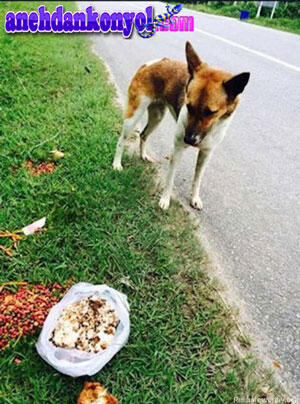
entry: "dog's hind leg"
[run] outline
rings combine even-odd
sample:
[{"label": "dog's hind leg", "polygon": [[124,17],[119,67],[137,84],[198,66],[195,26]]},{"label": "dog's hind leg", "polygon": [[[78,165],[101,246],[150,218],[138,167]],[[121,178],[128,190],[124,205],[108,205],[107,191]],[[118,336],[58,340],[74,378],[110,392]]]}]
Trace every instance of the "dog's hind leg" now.
[{"label": "dog's hind leg", "polygon": [[142,96],[140,101],[137,107],[131,104],[129,99],[128,105],[126,107],[125,115],[125,119],[123,125],[122,132],[117,144],[116,150],[113,162],[113,168],[116,170],[121,171],[123,167],[122,166],[122,157],[124,149],[124,146],[128,137],[133,131],[137,123],[141,119],[147,108],[151,102],[150,97]]},{"label": "dog's hind leg", "polygon": [[146,153],[146,143],[149,136],[161,121],[164,115],[165,111],[165,105],[163,101],[157,101],[152,103],[148,107],[148,121],[146,126],[140,134],[140,155],[142,159],[152,162],[155,161]]}]

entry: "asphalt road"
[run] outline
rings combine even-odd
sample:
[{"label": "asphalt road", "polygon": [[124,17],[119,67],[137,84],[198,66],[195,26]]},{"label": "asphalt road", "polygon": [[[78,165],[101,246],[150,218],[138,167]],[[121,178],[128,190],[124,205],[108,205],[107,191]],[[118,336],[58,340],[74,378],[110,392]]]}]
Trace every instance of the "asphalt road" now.
[{"label": "asphalt road", "polygon": [[[243,314],[242,319],[256,338],[263,354],[269,363],[276,361],[282,364],[281,369],[275,369],[288,384],[295,395],[300,396],[300,274],[299,241],[300,218],[299,211],[300,177],[300,37],[295,35],[249,24],[225,17],[213,16],[184,9],[180,15],[194,15],[195,31],[191,33],[175,32],[160,32],[150,39],[142,39],[134,33],[130,41],[117,34],[95,34],[91,35],[96,50],[109,66],[122,93],[125,94],[130,78],[139,66],[147,61],[164,57],[184,60],[184,41],[190,40],[202,59],[212,65],[233,72],[251,71],[251,77],[235,119],[226,138],[216,151],[205,174],[201,194],[204,205],[202,213],[194,212],[199,222],[199,229],[208,241],[211,254],[217,262],[218,275],[227,286],[228,296],[240,307]],[[153,155],[166,167],[167,163],[165,156],[171,152],[174,124],[168,115],[150,140]],[[176,179],[176,192],[183,203],[188,207],[188,199],[196,155],[193,149],[186,151]],[[142,11],[152,3],[156,14],[164,11],[165,4],[155,2],[92,2],[79,4],[84,9],[91,4],[99,11]]]}]

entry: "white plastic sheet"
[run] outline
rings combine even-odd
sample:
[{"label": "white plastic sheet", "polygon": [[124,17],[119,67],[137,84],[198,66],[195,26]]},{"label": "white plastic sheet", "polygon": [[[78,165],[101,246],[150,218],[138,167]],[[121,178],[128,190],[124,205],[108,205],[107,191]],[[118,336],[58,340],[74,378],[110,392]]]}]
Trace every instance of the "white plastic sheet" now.
[{"label": "white plastic sheet", "polygon": [[[52,308],[47,317],[39,337],[36,348],[40,356],[53,367],[62,373],[73,377],[77,377],[85,375],[93,375],[102,369],[112,358],[126,343],[128,339],[130,330],[129,307],[126,295],[125,295],[106,285],[94,285],[82,282],[73,286],[58,304]],[[120,321],[112,342],[105,351],[98,353],[89,353],[75,349],[67,349],[53,346],[49,339],[60,315],[66,306],[90,296],[97,296],[105,299],[117,313]]]}]

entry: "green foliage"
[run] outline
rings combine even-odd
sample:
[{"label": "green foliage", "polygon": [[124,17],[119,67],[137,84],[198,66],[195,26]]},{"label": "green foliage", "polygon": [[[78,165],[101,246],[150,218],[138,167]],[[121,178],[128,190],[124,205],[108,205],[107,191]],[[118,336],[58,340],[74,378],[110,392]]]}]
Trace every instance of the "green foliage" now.
[{"label": "green foliage", "polygon": [[235,6],[233,1],[214,1],[204,2],[198,1],[196,2],[186,1],[185,6],[193,9],[209,13],[237,18],[239,18],[241,10],[245,10],[249,11],[249,19],[243,21],[247,22],[283,30],[295,33],[300,34],[300,2],[280,1],[275,11],[273,19],[270,19],[271,9],[269,8],[263,7],[261,11],[261,15],[259,18],[255,18],[257,11],[257,7],[256,2],[250,1],[238,1]]},{"label": "green foliage", "polygon": [[295,19],[299,19],[300,17],[300,2],[298,1],[280,1],[277,6],[275,11],[274,18],[282,18]]},{"label": "green foliage", "polygon": [[235,17],[239,17],[240,13],[241,10],[245,10],[249,11],[250,15],[250,17],[254,17],[257,11],[257,8],[254,2],[248,1],[240,1],[235,5],[231,2],[227,2],[223,1],[221,2],[215,1],[209,2],[209,6],[224,13],[224,15]]},{"label": "green foliage", "polygon": [[[226,13],[231,11],[233,13],[232,16],[235,16],[236,12],[242,9],[247,9],[250,13],[252,17],[255,17],[257,10],[257,6],[256,2],[252,1],[238,1],[234,6],[234,1],[209,1],[211,2],[191,1],[193,2],[186,1],[186,3],[199,4],[206,4],[215,9],[221,9]],[[294,1],[279,1],[275,11],[274,18],[283,18],[296,19],[300,18],[300,2]],[[262,16],[270,16],[271,8],[263,7],[261,13]]]}]

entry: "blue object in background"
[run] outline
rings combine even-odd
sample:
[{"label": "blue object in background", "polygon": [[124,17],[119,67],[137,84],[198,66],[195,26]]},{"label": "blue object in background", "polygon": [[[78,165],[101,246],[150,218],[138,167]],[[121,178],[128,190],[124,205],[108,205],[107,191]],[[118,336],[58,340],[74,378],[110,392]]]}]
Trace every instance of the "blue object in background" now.
[{"label": "blue object in background", "polygon": [[240,20],[243,20],[249,18],[249,11],[245,10],[241,10],[240,15]]}]

